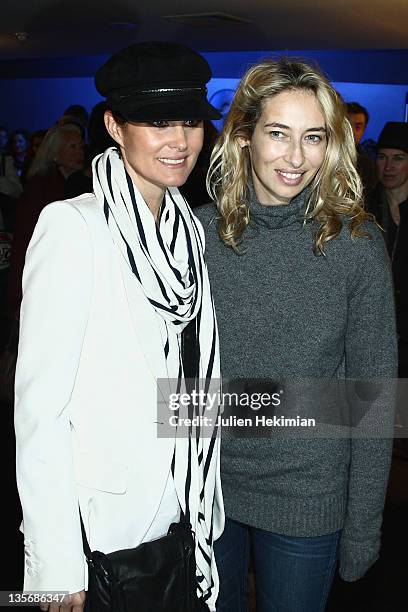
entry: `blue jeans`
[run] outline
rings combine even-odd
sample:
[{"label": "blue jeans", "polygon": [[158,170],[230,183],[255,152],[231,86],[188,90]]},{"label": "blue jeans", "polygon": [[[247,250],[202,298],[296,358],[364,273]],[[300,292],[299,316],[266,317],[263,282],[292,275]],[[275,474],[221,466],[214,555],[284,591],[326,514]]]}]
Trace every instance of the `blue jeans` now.
[{"label": "blue jeans", "polygon": [[251,549],[256,583],[257,612],[324,612],[335,571],[340,532],[316,537],[296,537],[280,535],[227,519],[224,532],[220,539],[215,542],[215,553],[220,579],[220,591],[217,603],[217,612],[248,612],[248,569]]}]

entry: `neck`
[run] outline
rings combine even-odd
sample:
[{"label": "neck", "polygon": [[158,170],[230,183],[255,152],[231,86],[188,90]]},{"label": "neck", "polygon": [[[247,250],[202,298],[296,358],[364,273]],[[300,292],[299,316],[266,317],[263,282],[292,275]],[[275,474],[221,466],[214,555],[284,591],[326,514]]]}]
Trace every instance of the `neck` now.
[{"label": "neck", "polygon": [[397,188],[393,189],[385,189],[388,201],[391,207],[397,206],[403,202],[408,199],[408,181],[401,186]]},{"label": "neck", "polygon": [[165,194],[165,188],[150,182],[139,175],[134,171],[125,157],[123,155],[123,161],[127,171],[136,186],[140,192],[145,202],[152,214],[157,224],[158,221],[160,208]]},{"label": "neck", "polygon": [[267,189],[263,188],[253,169],[252,172],[252,182],[254,191],[257,199],[260,204],[267,207],[272,206],[282,206],[289,205],[291,200],[286,198],[277,199],[273,194],[269,193]]},{"label": "neck", "polygon": [[156,222],[157,223],[158,222],[159,214],[164,195],[164,191],[162,192],[160,197],[158,198],[149,198],[141,191],[142,195]]},{"label": "neck", "polygon": [[297,229],[304,223],[304,215],[306,202],[309,192],[307,188],[292,198],[290,202],[283,205],[265,205],[259,201],[252,183],[250,186],[249,199],[248,203],[250,208],[250,216],[255,225],[259,228],[267,228],[268,230],[281,228],[292,227]]},{"label": "neck", "polygon": [[58,169],[64,178],[65,179],[66,179],[75,171],[73,170],[68,170],[62,167],[63,166],[58,166]]}]

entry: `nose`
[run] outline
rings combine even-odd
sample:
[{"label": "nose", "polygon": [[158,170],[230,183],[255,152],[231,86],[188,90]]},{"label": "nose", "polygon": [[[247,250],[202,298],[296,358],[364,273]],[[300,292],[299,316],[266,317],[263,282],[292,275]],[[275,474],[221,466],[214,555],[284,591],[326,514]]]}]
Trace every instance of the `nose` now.
[{"label": "nose", "polygon": [[385,171],[391,170],[393,166],[392,160],[388,158],[386,158],[384,168]]},{"label": "nose", "polygon": [[289,142],[287,151],[286,156],[286,160],[294,168],[300,168],[304,161],[304,154],[301,142],[296,139],[294,139]]},{"label": "nose", "polygon": [[179,125],[177,126],[173,126],[172,131],[172,138],[170,146],[175,149],[179,151],[185,151],[187,148],[187,140],[185,131],[184,126]]}]

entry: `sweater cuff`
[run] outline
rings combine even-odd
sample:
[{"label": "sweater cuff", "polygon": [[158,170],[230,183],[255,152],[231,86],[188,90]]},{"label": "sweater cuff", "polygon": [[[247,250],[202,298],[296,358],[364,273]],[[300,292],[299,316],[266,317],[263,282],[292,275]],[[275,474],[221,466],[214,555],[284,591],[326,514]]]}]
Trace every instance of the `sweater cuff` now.
[{"label": "sweater cuff", "polygon": [[348,539],[344,534],[340,540],[339,563],[339,572],[340,576],[344,581],[353,582],[363,577],[370,568],[379,558],[380,544],[380,535],[374,540],[359,542]]}]

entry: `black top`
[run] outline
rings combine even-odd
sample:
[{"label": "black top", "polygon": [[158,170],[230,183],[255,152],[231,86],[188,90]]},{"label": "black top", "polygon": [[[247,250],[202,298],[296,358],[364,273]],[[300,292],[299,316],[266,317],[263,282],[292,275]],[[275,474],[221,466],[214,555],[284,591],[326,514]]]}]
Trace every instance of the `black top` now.
[{"label": "black top", "polygon": [[406,275],[408,268],[408,199],[404,201],[399,205],[400,217],[400,222],[397,227],[392,217],[384,188],[380,184],[375,190],[369,200],[368,207],[369,211],[375,215],[378,222],[384,231],[384,238],[387,248],[388,253],[391,258],[396,297],[397,314],[401,308],[408,309],[408,284],[406,281]]}]

